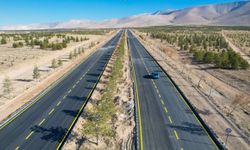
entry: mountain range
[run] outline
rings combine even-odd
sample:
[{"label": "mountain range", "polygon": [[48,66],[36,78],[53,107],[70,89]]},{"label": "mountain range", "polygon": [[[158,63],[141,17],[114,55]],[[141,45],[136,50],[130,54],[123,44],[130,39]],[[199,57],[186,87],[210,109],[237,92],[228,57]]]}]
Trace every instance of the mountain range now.
[{"label": "mountain range", "polygon": [[176,10],[171,10],[157,11],[153,13],[147,13],[126,17],[118,19],[112,19],[99,22],[88,20],[71,20],[63,22],[45,23],[41,23],[26,25],[20,25],[4,26],[0,27],[0,30],[24,30],[47,29],[51,29],[74,28],[109,28],[132,27],[159,26],[168,25],[214,25],[237,26],[250,26],[250,0],[246,1],[242,1],[229,3],[209,5],[192,7]]}]

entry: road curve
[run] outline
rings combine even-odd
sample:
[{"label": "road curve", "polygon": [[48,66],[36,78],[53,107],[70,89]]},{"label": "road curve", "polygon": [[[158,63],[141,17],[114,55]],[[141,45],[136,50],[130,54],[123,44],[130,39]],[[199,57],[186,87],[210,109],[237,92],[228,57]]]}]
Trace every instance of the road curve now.
[{"label": "road curve", "polygon": [[[209,150],[218,149],[208,134],[184,100],[166,74],[162,71],[160,67],[151,56],[150,56],[142,45],[130,31],[128,31],[128,43],[131,54],[132,66],[134,72],[137,98],[136,99],[138,111],[139,141],[140,149],[151,150]],[[152,71],[160,71],[160,79],[151,79],[149,75],[150,75]]]},{"label": "road curve", "polygon": [[34,104],[13,120],[0,129],[0,150],[27,149],[31,150],[46,149],[44,150],[57,149],[61,145],[61,141],[66,137],[65,135],[76,120],[81,111],[84,107],[91,93],[104,69],[106,64],[111,56],[121,36],[122,32],[121,31],[101,48],[99,49],[86,60],[78,66],[69,74],[59,82],[51,89],[47,92],[36,102]]}]

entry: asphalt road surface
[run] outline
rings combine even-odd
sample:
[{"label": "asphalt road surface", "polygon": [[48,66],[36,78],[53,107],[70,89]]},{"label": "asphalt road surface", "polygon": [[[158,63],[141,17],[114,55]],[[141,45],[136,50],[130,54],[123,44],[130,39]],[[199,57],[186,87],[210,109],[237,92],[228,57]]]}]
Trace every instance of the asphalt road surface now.
[{"label": "asphalt road surface", "polygon": [[[139,141],[140,149],[149,150],[205,150],[218,149],[212,140],[184,100],[167,76],[161,69],[151,56],[147,53],[145,48],[141,44],[129,31],[128,34],[128,42],[131,53],[133,68],[135,75],[135,80],[137,97],[136,99],[138,110]],[[160,79],[151,79],[150,75],[153,71],[160,71]]]},{"label": "asphalt road surface", "polygon": [[22,149],[33,150],[46,149],[44,150],[56,149],[63,139],[65,138],[69,128],[83,107],[96,83],[98,82],[99,78],[115,47],[118,42],[122,32],[120,32],[115,36],[101,48],[96,51],[96,52],[83,62],[55,86],[51,89],[29,108],[9,123],[0,129],[0,150],[7,150]]}]

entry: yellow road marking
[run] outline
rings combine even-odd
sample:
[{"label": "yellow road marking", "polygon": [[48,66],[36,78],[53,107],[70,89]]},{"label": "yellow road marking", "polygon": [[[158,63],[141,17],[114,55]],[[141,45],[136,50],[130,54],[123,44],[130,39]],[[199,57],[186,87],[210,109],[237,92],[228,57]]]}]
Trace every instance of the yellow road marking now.
[{"label": "yellow road marking", "polygon": [[19,146],[18,145],[15,149],[15,150],[19,150]]},{"label": "yellow road marking", "polygon": [[156,90],[159,95],[159,92],[158,87]]},{"label": "yellow road marking", "polygon": [[56,106],[59,106],[61,103],[61,101],[59,101]]},{"label": "yellow road marking", "polygon": [[140,146],[141,150],[143,150],[143,141],[142,136],[143,138],[142,133],[142,124],[140,110],[140,106],[139,99],[138,90],[136,76],[133,63],[132,63],[134,74],[135,81],[136,91],[136,97],[138,109],[138,117],[139,121],[140,133]]},{"label": "yellow road marking", "polygon": [[169,115],[168,118],[171,124],[173,123],[171,117]]},{"label": "yellow road marking", "polygon": [[183,146],[182,148],[181,146],[181,150],[184,150]]},{"label": "yellow road marking", "polygon": [[49,116],[50,115],[54,112],[54,108],[49,112]]},{"label": "yellow road marking", "polygon": [[164,104],[164,102],[161,98],[161,102],[163,106]]},{"label": "yellow road marking", "polygon": [[[142,128],[142,124],[140,110],[140,105],[138,92],[138,88],[136,76],[135,70],[133,62],[134,61],[131,61],[132,65],[132,68],[134,76],[135,87],[136,93],[136,101],[138,109],[137,112],[138,110],[138,116],[139,126],[140,136],[139,134],[140,145],[140,149],[142,150],[144,149],[143,140]],[[130,54],[131,60],[132,60],[132,56]]]},{"label": "yellow road marking", "polygon": [[31,132],[26,136],[25,140],[28,140],[34,132],[33,131]]},{"label": "yellow road marking", "polygon": [[41,126],[45,120],[44,118],[39,124],[39,126]]},{"label": "yellow road marking", "polygon": [[164,107],[165,112],[168,113],[168,111],[166,107]]},{"label": "yellow road marking", "polygon": [[160,99],[161,97],[161,95],[159,94]]},{"label": "yellow road marking", "polygon": [[179,140],[179,138],[178,134],[176,130],[174,130],[174,134],[175,134],[177,140]]}]

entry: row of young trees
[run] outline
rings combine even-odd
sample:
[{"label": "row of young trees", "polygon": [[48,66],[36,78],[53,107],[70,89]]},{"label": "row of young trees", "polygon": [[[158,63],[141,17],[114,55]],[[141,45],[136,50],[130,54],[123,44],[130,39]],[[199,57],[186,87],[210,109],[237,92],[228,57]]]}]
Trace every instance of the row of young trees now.
[{"label": "row of young trees", "polygon": [[[70,51],[69,58],[70,59],[72,59],[83,53],[84,53],[84,49],[82,48],[77,48],[79,49],[75,49],[73,53],[71,52]],[[62,59],[58,59],[57,61],[57,59],[53,59],[51,63],[51,68],[52,68],[54,69],[63,65],[63,61]],[[35,66],[33,70],[33,79],[39,79],[41,74],[40,73],[40,72],[37,66]]]},{"label": "row of young trees", "polygon": [[117,119],[115,103],[113,99],[115,94],[117,90],[117,83],[121,77],[122,76],[122,72],[123,64],[122,64],[124,53],[124,46],[125,40],[124,35],[119,46],[115,54],[116,56],[116,60],[114,61],[110,77],[106,87],[103,95],[102,96],[101,100],[98,101],[97,104],[93,104],[93,108],[91,108],[91,111],[87,112],[86,120],[83,125],[83,134],[87,137],[85,138],[90,138],[95,137],[96,139],[96,144],[98,145],[99,136],[101,136],[106,139],[113,138],[115,137],[116,133],[114,125]]},{"label": "row of young trees", "polygon": [[[27,46],[31,46],[33,48],[34,46],[38,46],[42,49],[49,49],[56,50],[60,50],[67,47],[67,44],[71,42],[71,41],[76,42],[84,41],[90,39],[86,37],[79,37],[69,36],[58,34],[44,34],[46,35],[40,34],[30,34],[32,35],[26,34],[21,34],[19,35],[14,35],[2,36],[1,39],[0,43],[3,44],[7,44],[7,37],[12,36],[14,41],[20,41],[18,42],[14,42],[12,45],[13,48],[16,48],[23,47],[25,43]],[[50,44],[49,39],[56,35],[58,38],[62,38],[62,42],[59,42],[51,43]],[[43,40],[39,39],[44,36],[45,36]],[[30,36],[33,35],[34,37]],[[23,41],[24,39],[24,43]]]},{"label": "row of young trees", "polygon": [[[11,92],[13,89],[11,80],[8,77],[4,79],[3,84],[3,94],[7,96],[9,96]],[[84,49],[82,47],[78,47],[80,48],[74,50],[74,52],[70,52],[69,56],[69,60],[70,59],[76,58],[79,55],[83,53],[84,53]],[[51,62],[51,68],[53,68],[54,69],[59,67],[63,65],[63,60],[61,59],[53,59]],[[41,74],[39,70],[38,66],[34,66],[33,71],[33,79],[37,80],[38,79],[41,77]]]},{"label": "row of young trees", "polygon": [[239,47],[248,47],[249,49],[250,45],[250,32],[248,31],[227,31],[229,32],[225,32],[225,35],[230,38],[231,41],[233,41],[233,43]]},{"label": "row of young trees", "polygon": [[150,36],[153,38],[164,40],[169,43],[169,44],[174,45],[180,48],[180,50],[184,50],[188,51],[193,54],[194,60],[204,63],[211,63],[215,64],[215,66],[219,68],[232,69],[245,69],[249,68],[249,65],[247,61],[243,59],[240,55],[232,50],[231,49],[228,44],[224,38],[220,33],[216,32],[204,32],[198,31],[200,32],[191,31],[193,32],[187,31],[181,31],[163,32],[157,31],[159,32],[150,32]]},{"label": "row of young trees", "polygon": [[69,59],[71,59],[75,58],[79,55],[83,53],[84,53],[84,48],[79,47],[78,49],[74,49],[74,51],[69,53]]},{"label": "row of young trees", "polygon": [[219,53],[208,51],[195,51],[193,56],[196,61],[204,63],[214,63],[216,67],[227,69],[248,69],[249,67],[249,65],[247,61],[243,59],[240,55],[232,50],[228,50],[228,51],[219,52]]},{"label": "row of young trees", "polygon": [[195,48],[203,50],[211,50],[215,51],[215,50],[219,51],[224,49],[225,50],[229,48],[227,43],[221,34],[220,34],[216,32],[209,33],[207,32],[182,32],[175,32],[169,33],[161,32],[157,32],[155,33],[151,33],[151,37],[153,38],[157,38],[163,40],[164,40],[173,45],[179,46],[181,50],[188,50],[194,48]]}]

